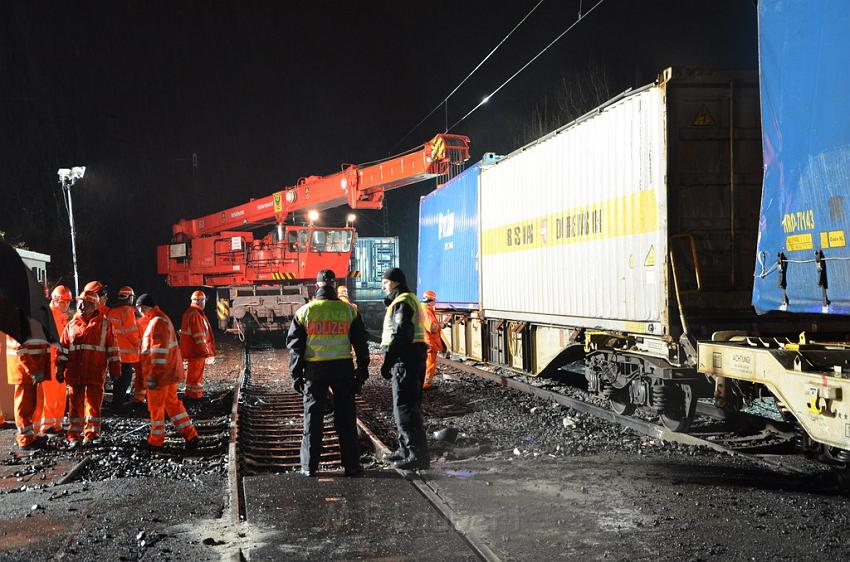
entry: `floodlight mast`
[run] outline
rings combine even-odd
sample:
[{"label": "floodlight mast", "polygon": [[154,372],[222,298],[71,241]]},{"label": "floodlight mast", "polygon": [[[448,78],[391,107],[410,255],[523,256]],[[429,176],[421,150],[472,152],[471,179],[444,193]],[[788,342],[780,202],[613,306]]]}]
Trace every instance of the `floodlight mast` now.
[{"label": "floodlight mast", "polygon": [[78,166],[70,169],[64,168],[58,170],[59,183],[66,201],[69,218],[72,252],[75,296],[79,295],[79,284],[76,245],[76,234],[71,193],[71,188],[78,180],[83,178],[86,170],[86,166]]}]

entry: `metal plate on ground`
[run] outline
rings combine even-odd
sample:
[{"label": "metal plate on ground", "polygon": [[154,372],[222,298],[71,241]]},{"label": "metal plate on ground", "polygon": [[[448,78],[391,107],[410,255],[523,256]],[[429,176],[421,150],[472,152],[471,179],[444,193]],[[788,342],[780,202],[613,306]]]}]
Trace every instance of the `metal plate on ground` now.
[{"label": "metal plate on ground", "polygon": [[308,478],[298,474],[265,475],[243,478],[247,521],[259,527],[274,528],[277,532],[266,541],[266,545],[250,553],[250,560],[420,560],[477,560],[476,556],[440,514],[406,481],[394,473],[369,472],[367,477],[354,479],[321,475],[316,478]]}]

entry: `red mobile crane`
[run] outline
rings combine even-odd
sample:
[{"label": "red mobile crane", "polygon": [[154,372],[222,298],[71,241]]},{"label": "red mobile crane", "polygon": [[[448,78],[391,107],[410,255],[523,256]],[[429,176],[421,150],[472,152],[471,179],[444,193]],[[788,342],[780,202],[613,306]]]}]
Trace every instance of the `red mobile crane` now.
[{"label": "red mobile crane", "polygon": [[[285,329],[293,314],[308,298],[308,284],[321,269],[331,269],[340,277],[347,276],[355,237],[355,230],[348,222],[345,227],[320,227],[314,225],[318,211],[347,204],[353,209],[381,209],[386,191],[449,173],[452,166],[459,166],[469,158],[469,138],[460,135],[438,134],[420,148],[407,154],[364,166],[348,165],[341,171],[332,175],[303,177],[296,185],[238,206],[195,219],[180,221],[174,225],[172,243],[157,247],[158,272],[166,276],[167,283],[174,287],[204,286],[217,288],[217,308],[220,329],[241,333],[248,331],[272,331]],[[309,211],[306,222],[297,225],[298,212]]]}]

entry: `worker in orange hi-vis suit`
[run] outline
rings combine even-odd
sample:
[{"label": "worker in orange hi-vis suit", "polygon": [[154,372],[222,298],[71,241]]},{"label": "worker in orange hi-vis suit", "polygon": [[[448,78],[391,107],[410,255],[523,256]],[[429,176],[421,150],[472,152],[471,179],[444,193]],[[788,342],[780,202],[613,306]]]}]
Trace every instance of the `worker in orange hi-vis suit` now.
[{"label": "worker in orange hi-vis suit", "polygon": [[[41,412],[40,429],[41,433],[57,433],[61,432],[63,420],[65,416],[67,397],[66,384],[53,378],[44,381],[39,387],[39,396],[41,404]],[[56,327],[57,333],[61,335],[70,318],[69,307],[72,297],[71,291],[63,285],[58,285],[52,290],[50,308]],[[51,348],[51,372],[55,372],[58,349],[58,345]]]},{"label": "worker in orange hi-vis suit", "polygon": [[[131,405],[137,405],[144,404],[147,397],[147,388],[141,366],[141,357],[138,365],[138,369],[134,377],[133,382],[132,396]],[[137,308],[136,322],[140,338],[144,334],[150,319],[143,315],[138,315],[138,306]]]},{"label": "worker in orange hi-vis suit", "polygon": [[342,301],[352,306],[356,312],[359,308],[357,304],[353,303],[349,300],[349,296],[348,292],[347,287],[343,286],[337,287],[337,297]]},{"label": "worker in orange hi-vis suit", "polygon": [[44,440],[40,439],[33,424],[38,404],[37,386],[50,376],[50,344],[46,341],[43,329],[38,322],[31,320],[30,325],[32,336],[21,344],[5,334],[7,377],[7,383],[15,385],[14,404],[14,412],[17,431],[16,439],[18,446],[24,449],[39,448],[44,445]]},{"label": "worker in orange hi-vis suit", "polygon": [[192,293],[190,307],[186,310],[182,318],[180,334],[180,348],[183,358],[187,360],[187,367],[185,397],[189,399],[199,399],[204,397],[203,376],[205,363],[213,364],[216,350],[211,326],[204,312],[206,301],[205,294],[199,290]]},{"label": "worker in orange hi-vis suit", "polygon": [[122,412],[129,398],[127,391],[130,385],[135,371],[137,380],[141,378],[138,371],[141,336],[136,320],[135,307],[135,295],[132,288],[125,286],[118,290],[118,305],[109,309],[107,316],[117,341],[121,366],[121,376],[113,386],[113,394],[111,410],[114,414]]},{"label": "worker in orange hi-vis suit", "polygon": [[165,438],[165,415],[169,416],[171,422],[186,441],[186,450],[195,449],[199,441],[198,435],[184,406],[177,395],[177,385],[184,377],[182,357],[172,322],[159,308],[150,294],[142,294],[136,301],[137,309],[148,321],[142,337],[140,360],[142,372],[147,388],[147,399],[151,422],[147,444],[152,447],[163,447]]},{"label": "worker in orange hi-vis suit", "polygon": [[426,364],[425,377],[423,385],[423,390],[430,388],[436,374],[437,362],[437,353],[444,350],[441,334],[440,324],[436,316],[435,308],[435,304],[437,296],[435,292],[431,290],[426,290],[423,295],[422,307],[426,341],[428,348],[426,359]]},{"label": "worker in orange hi-vis suit", "polygon": [[78,313],[69,321],[60,338],[60,348],[57,357],[57,380],[67,382],[69,398],[69,427],[66,438],[74,447],[78,444],[82,433],[84,446],[97,441],[101,431],[101,419],[100,415],[107,370],[114,381],[120,376],[120,361],[117,344],[109,322],[98,310],[98,295],[91,291],[84,291],[77,297]]}]

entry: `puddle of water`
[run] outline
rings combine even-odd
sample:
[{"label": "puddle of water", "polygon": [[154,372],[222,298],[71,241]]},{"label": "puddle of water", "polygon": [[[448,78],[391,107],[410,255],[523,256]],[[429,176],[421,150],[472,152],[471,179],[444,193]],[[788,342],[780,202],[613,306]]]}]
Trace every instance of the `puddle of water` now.
[{"label": "puddle of water", "polygon": [[446,470],[445,473],[448,476],[456,478],[460,478],[464,479],[471,478],[475,475],[474,471],[467,469],[458,469],[456,470]]}]

